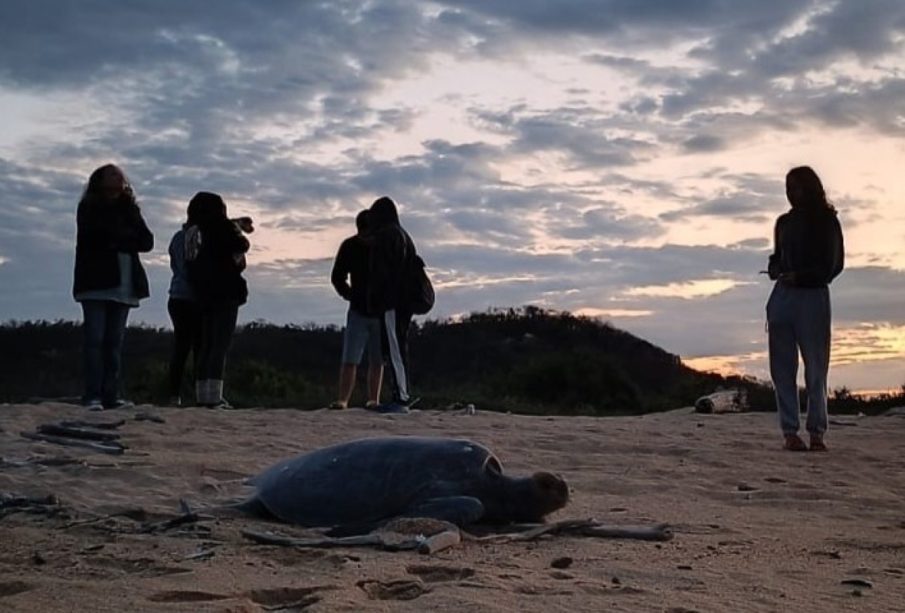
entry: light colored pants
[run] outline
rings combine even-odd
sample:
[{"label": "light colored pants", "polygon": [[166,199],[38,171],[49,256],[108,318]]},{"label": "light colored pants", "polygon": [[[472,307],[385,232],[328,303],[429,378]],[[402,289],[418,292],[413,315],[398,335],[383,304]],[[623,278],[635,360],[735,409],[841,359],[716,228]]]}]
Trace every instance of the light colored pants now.
[{"label": "light colored pants", "polygon": [[381,317],[382,343],[386,363],[388,364],[393,384],[393,401],[397,403],[408,404],[410,400],[409,392],[408,367],[408,361],[407,336],[411,318],[410,314],[398,312],[394,309],[384,312]]},{"label": "light colored pants", "polygon": [[827,379],[830,359],[831,317],[830,297],[828,288],[810,288],[792,287],[777,281],[766,306],[768,327],[770,372],[774,387],[781,429],[785,435],[798,433],[800,425],[800,415],[797,379],[799,351],[804,364],[805,382],[807,393],[807,413],[806,430],[812,434],[823,434],[827,428]]},{"label": "light colored pants", "polygon": [[366,348],[369,366],[381,364],[383,360],[381,346],[381,321],[379,317],[367,317],[350,308],[347,313],[346,326],[344,331],[342,356],[341,360],[343,364],[360,364]]}]

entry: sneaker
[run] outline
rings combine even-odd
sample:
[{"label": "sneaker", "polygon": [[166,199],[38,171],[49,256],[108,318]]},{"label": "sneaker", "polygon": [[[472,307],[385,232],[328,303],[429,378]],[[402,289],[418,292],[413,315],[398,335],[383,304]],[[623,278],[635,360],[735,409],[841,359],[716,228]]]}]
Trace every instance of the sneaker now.
[{"label": "sneaker", "polygon": [[342,410],[347,408],[347,404],[345,402],[337,400],[328,405],[328,409],[333,410]]},{"label": "sneaker", "polygon": [[810,451],[827,452],[828,448],[825,443],[822,435],[816,434],[812,434],[810,437],[810,443],[809,447]]},{"label": "sneaker", "polygon": [[104,410],[103,402],[99,399],[94,398],[85,400],[81,404],[90,411],[100,411]]},{"label": "sneaker", "polygon": [[132,408],[135,406],[133,402],[123,399],[116,399],[109,402],[103,402],[103,409],[107,410],[116,409],[127,409]]},{"label": "sneaker", "polygon": [[790,435],[785,435],[784,445],[783,448],[789,451],[807,451],[808,448],[804,441],[796,434],[792,434]]},{"label": "sneaker", "polygon": [[379,404],[373,407],[374,411],[381,414],[407,414],[411,412],[408,404],[393,401],[385,404]]},{"label": "sneaker", "polygon": [[215,403],[203,405],[204,406],[211,409],[231,409],[235,408],[225,399],[222,399]]}]

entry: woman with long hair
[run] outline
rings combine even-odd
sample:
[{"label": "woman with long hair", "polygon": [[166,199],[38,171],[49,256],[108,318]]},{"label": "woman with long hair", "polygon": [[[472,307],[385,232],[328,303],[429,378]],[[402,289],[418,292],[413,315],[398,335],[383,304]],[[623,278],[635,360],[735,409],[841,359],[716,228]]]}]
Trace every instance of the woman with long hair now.
[{"label": "woman with long hair", "polygon": [[[824,437],[827,427],[827,381],[830,359],[831,333],[831,313],[829,285],[844,267],[843,237],[836,210],[828,201],[821,180],[812,168],[802,166],[791,169],[786,176],[786,196],[792,208],[777,219],[774,232],[774,253],[770,256],[768,270],[770,278],[776,281],[766,307],[768,326],[770,367],[785,449],[793,451],[827,451]],[[807,415],[806,428],[810,436],[809,447],[798,435],[800,410],[797,383],[799,351],[804,364],[807,396]]]},{"label": "woman with long hair", "polygon": [[77,234],[73,294],[75,300],[81,304],[84,317],[84,366],[85,388],[82,401],[91,410],[121,408],[132,404],[120,397],[121,352],[129,309],[138,306],[140,300],[149,296],[148,279],[137,254],[153,249],[153,237],[143,218],[131,186],[122,170],[112,163],[93,170],[77,210]]},{"label": "woman with long hair", "polygon": [[247,284],[241,273],[246,265],[245,255],[251,245],[242,231],[251,231],[251,219],[232,220],[228,218],[226,205],[220,195],[208,192],[198,192],[188,205],[188,218],[194,222],[184,232],[184,255],[190,284],[200,309],[200,341],[196,367],[196,398],[199,405],[218,408],[230,408],[223,395],[225,363],[227,354],[236,325],[239,307],[247,301],[248,293]]}]

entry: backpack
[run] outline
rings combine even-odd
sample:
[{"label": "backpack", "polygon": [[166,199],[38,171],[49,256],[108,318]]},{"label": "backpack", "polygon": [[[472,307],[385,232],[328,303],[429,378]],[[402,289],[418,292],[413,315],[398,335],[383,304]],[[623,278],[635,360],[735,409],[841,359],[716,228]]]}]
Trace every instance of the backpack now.
[{"label": "backpack", "polygon": [[422,315],[426,314],[433,308],[435,301],[435,291],[425,269],[425,264],[423,260],[419,255],[415,254],[411,261],[407,282],[407,300],[409,309],[413,314]]}]

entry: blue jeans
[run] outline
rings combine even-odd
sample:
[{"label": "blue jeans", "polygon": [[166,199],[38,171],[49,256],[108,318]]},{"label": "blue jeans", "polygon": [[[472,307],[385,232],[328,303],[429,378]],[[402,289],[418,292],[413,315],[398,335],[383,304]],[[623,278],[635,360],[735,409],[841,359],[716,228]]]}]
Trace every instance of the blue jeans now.
[{"label": "blue jeans", "polygon": [[800,415],[797,376],[800,351],[805,370],[805,379],[807,394],[807,416],[806,429],[810,434],[821,435],[827,430],[827,381],[830,358],[831,332],[831,307],[828,287],[812,288],[791,287],[780,282],[775,285],[767,304],[767,315],[769,338],[769,356],[771,377],[773,381],[781,429],[787,435],[798,433],[800,425]]},{"label": "blue jeans", "polygon": [[121,355],[125,329],[130,307],[118,302],[107,300],[85,300],[81,302],[84,319],[84,364],[85,392],[82,401],[100,400],[105,404],[113,403],[118,399],[121,367]]}]

